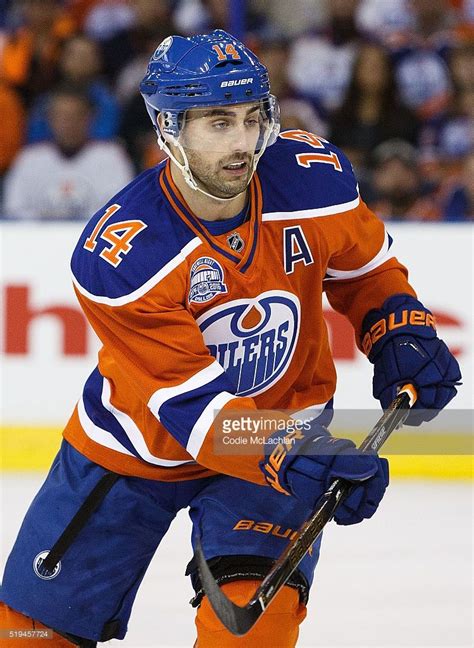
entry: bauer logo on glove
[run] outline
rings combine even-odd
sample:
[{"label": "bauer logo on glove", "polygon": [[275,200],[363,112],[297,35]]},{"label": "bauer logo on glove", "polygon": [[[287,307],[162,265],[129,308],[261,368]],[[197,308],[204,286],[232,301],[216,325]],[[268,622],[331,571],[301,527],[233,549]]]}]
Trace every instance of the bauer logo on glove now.
[{"label": "bauer logo on glove", "polygon": [[410,425],[419,425],[434,418],[456,395],[457,391],[455,386],[460,384],[461,374],[458,363],[444,342],[437,337],[434,316],[417,299],[407,294],[398,294],[387,299],[381,309],[369,310],[363,321],[361,346],[374,366],[373,387],[373,396],[381,401],[382,408],[386,409],[397,393],[400,386],[408,382],[414,385],[418,393],[418,399],[405,422]]},{"label": "bauer logo on glove", "polygon": [[388,333],[409,326],[418,326],[431,327],[436,331],[435,318],[429,311],[419,310],[414,310],[402,309],[399,314],[392,312],[387,317],[383,317],[370,327],[369,331],[364,335],[362,342],[362,348],[365,354],[369,356],[374,344],[382,338]]}]

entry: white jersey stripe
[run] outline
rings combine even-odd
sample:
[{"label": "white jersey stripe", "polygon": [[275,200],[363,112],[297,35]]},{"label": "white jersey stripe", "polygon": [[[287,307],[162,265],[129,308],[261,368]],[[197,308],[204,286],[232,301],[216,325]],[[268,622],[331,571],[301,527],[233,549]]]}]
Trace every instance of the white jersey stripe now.
[{"label": "white jersey stripe", "polygon": [[78,291],[92,301],[110,306],[117,307],[130,303],[144,295],[161,281],[182,263],[186,258],[190,254],[203,242],[199,237],[195,237],[185,246],[181,250],[177,255],[166,264],[152,277],[141,286],[129,294],[115,298],[111,298],[99,295],[95,295],[86,290],[78,281],[73,273],[72,280]]},{"label": "white jersey stripe", "polygon": [[190,455],[196,458],[203,444],[207,434],[220,410],[231,400],[237,398],[233,394],[224,391],[218,394],[206,407],[196,422],[190,434],[186,448]]},{"label": "white jersey stripe", "polygon": [[291,414],[291,418],[295,419],[300,421],[309,422],[317,418],[324,410],[328,402],[320,404],[316,404],[309,406]]},{"label": "white jersey stripe", "polygon": [[173,467],[192,462],[192,460],[173,460],[163,459],[151,454],[147,446],[142,433],[132,418],[125,413],[114,406],[110,400],[111,392],[110,383],[105,377],[103,380],[102,398],[102,404],[116,419],[127,435],[140,457],[149,463],[165,467]]},{"label": "white jersey stripe", "polygon": [[352,210],[358,207],[361,198],[358,195],[357,198],[349,202],[318,208],[285,212],[271,212],[262,214],[262,221],[271,221],[294,220],[330,216]]},{"label": "white jersey stripe", "polygon": [[85,408],[82,396],[78,403],[78,414],[81,425],[87,436],[97,443],[111,449],[129,456],[134,456],[114,438],[112,434],[96,425],[89,417],[85,409]]},{"label": "white jersey stripe", "polygon": [[388,234],[385,230],[385,237],[381,248],[375,257],[365,265],[359,268],[351,270],[338,270],[327,267],[327,274],[330,276],[325,278],[326,281],[331,280],[336,280],[349,279],[361,276],[369,272],[382,264],[390,258],[389,249],[390,246]]},{"label": "white jersey stripe", "polygon": [[160,420],[159,411],[163,404],[168,400],[182,394],[199,388],[212,381],[224,373],[224,368],[217,362],[215,361],[204,369],[198,372],[182,383],[172,387],[163,387],[154,392],[150,398],[148,403],[148,407],[156,417]]}]

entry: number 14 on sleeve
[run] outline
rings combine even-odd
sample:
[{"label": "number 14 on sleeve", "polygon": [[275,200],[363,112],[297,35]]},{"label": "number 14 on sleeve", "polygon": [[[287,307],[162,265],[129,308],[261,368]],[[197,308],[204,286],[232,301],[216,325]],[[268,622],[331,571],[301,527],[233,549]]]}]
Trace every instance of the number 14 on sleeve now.
[{"label": "number 14 on sleeve", "polygon": [[115,267],[119,265],[123,259],[123,255],[128,254],[132,248],[131,242],[137,234],[148,226],[140,220],[126,220],[113,223],[105,226],[108,219],[122,207],[116,203],[107,208],[104,214],[97,223],[92,233],[86,240],[83,247],[90,252],[95,252],[98,237],[110,243],[110,247],[104,247],[100,253],[100,257]]}]

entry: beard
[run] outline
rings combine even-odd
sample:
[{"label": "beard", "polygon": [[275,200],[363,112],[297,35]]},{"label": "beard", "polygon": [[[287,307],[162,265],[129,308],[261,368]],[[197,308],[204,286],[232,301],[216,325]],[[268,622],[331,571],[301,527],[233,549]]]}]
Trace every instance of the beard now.
[{"label": "beard", "polygon": [[[231,198],[243,193],[246,189],[253,174],[253,155],[248,153],[236,155],[229,158],[220,160],[217,163],[209,164],[201,153],[191,149],[185,149],[186,154],[191,172],[199,187],[214,196],[221,198]],[[243,161],[246,165],[246,172],[234,177],[228,177],[231,175],[225,171],[225,166]]]}]

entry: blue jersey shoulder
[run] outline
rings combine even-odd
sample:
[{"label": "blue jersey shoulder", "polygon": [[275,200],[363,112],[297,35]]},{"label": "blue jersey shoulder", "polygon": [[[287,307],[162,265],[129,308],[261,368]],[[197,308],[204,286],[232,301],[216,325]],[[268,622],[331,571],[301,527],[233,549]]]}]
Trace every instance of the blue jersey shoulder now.
[{"label": "blue jersey shoulder", "polygon": [[95,296],[114,299],[129,295],[140,288],[170,262],[193,237],[192,232],[170,216],[169,207],[163,196],[159,181],[160,165],[141,174],[117,194],[90,219],[80,237],[72,256],[71,265],[73,276],[82,289]]},{"label": "blue jersey shoulder", "polygon": [[266,150],[258,165],[258,174],[262,184],[264,213],[307,210],[325,210],[335,206],[356,204],[359,197],[357,183],[350,162],[341,150],[326,140],[307,132],[293,130],[281,133],[276,143]]}]

